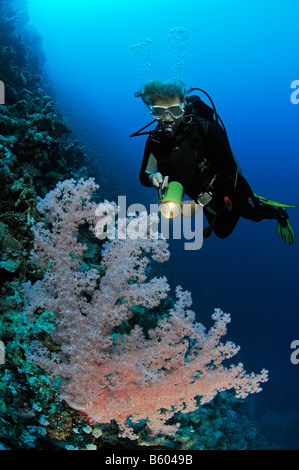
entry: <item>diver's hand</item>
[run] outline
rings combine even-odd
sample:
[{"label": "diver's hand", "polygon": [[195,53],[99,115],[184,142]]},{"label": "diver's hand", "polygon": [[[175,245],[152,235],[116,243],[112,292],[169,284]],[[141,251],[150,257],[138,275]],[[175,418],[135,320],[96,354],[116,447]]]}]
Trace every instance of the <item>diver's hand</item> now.
[{"label": "diver's hand", "polygon": [[149,179],[152,185],[157,189],[159,189],[160,186],[163,182],[163,177],[161,173],[157,172],[156,173],[152,173],[149,175]]}]

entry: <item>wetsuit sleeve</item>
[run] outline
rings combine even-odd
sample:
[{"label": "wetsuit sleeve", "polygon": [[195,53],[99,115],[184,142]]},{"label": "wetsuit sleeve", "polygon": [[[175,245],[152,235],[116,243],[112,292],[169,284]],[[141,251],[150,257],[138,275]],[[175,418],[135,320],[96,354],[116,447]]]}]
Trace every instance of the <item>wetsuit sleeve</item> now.
[{"label": "wetsuit sleeve", "polygon": [[149,175],[152,173],[156,172],[157,166],[157,161],[152,152],[151,146],[150,144],[150,140],[148,139],[146,143],[144,154],[141,166],[139,173],[139,177],[141,184],[147,187],[152,187],[152,184],[149,179]]}]

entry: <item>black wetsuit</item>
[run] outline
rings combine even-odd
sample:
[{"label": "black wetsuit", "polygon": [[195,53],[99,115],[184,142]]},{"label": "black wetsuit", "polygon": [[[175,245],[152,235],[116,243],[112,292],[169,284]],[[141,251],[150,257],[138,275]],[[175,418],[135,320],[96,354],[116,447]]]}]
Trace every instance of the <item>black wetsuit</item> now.
[{"label": "black wetsuit", "polygon": [[260,221],[264,219],[278,219],[279,214],[276,208],[259,203],[247,181],[239,172],[227,138],[220,125],[201,118],[194,118],[191,124],[180,123],[174,137],[168,138],[161,134],[149,136],[146,143],[144,155],[139,175],[141,183],[148,187],[152,186],[148,176],[154,170],[148,171],[149,161],[156,163],[156,170],[164,176],[169,176],[169,181],[178,181],[183,185],[184,193],[196,202],[199,195],[207,190],[212,179],[216,177],[210,190],[213,196],[212,201],[204,207],[204,213],[209,223],[213,225],[213,231],[220,238],[224,238],[231,234],[237,223],[240,216],[255,221]]}]

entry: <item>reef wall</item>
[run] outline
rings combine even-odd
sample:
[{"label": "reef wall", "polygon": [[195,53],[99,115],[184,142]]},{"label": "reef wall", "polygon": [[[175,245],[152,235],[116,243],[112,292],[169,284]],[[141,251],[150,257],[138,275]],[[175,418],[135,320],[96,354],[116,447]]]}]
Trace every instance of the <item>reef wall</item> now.
[{"label": "reef wall", "polygon": [[[36,32],[27,27],[26,2],[17,2],[17,9],[13,1],[3,0],[0,7],[0,79],[3,84],[5,104],[0,105],[0,243],[1,254],[0,263],[1,297],[0,340],[5,349],[5,358],[0,367],[1,378],[0,387],[0,440],[4,448],[32,448],[43,439],[44,434],[41,417],[46,411],[44,399],[48,400],[49,412],[47,423],[52,430],[53,435],[49,434],[50,439],[58,440],[66,434],[65,427],[70,428],[72,420],[66,420],[64,406],[60,411],[50,412],[55,409],[55,394],[40,382],[41,396],[35,400],[33,390],[34,377],[43,381],[40,373],[31,370],[24,357],[24,326],[21,313],[23,308],[22,287],[25,280],[36,280],[39,275],[28,262],[29,254],[32,247],[32,226],[37,220],[36,207],[37,201],[55,187],[57,183],[69,177],[78,178],[87,176],[85,149],[71,136],[72,131],[59,113],[57,104],[48,91],[49,87],[43,78],[43,68],[45,61],[40,45],[41,41]],[[39,443],[37,447],[42,448],[43,444]],[[47,443],[46,448],[53,445]],[[41,401],[43,406],[39,408]]]}]

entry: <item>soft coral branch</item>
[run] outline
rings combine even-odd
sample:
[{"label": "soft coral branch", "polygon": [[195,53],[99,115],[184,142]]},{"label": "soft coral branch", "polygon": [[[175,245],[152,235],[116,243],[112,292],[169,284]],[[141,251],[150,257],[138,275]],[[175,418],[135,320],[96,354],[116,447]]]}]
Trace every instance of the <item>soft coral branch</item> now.
[{"label": "soft coral branch", "polygon": [[[85,268],[83,257],[86,246],[78,242],[79,227],[87,222],[94,234],[96,225],[95,213],[101,218],[108,203],[100,211],[91,200],[92,194],[96,187],[93,180],[69,180],[59,184],[37,207],[46,220],[34,227],[35,243],[31,258],[45,270],[44,278],[33,285],[27,283],[24,288],[27,304],[24,314],[33,321],[39,308],[51,310],[56,316],[56,327],[52,334],[52,339],[59,347],[58,352],[52,353],[37,341],[33,345],[30,358],[55,377],[61,377],[60,389],[61,397],[72,407],[82,411],[95,421],[107,423],[115,419],[125,435],[132,437],[128,422],[146,419],[153,433],[172,432],[177,428],[165,424],[177,411],[190,412],[196,408],[196,397],[200,397],[202,403],[208,402],[220,391],[233,388],[239,398],[260,391],[260,383],[267,380],[267,373],[264,369],[260,374],[246,374],[242,364],[225,367],[223,361],[235,355],[239,348],[232,342],[221,343],[220,339],[226,332],[230,317],[217,308],[212,317],[215,323],[208,332],[196,321],[194,312],[189,309],[192,303],[191,294],[180,287],[176,289],[177,300],[168,312],[161,312],[161,318],[153,328],[145,332],[139,323],[134,325],[129,332],[116,334],[115,327],[120,327],[128,320],[134,321],[134,307],[139,306],[148,309],[159,306],[170,290],[166,277],[147,279],[147,273],[150,257],[160,262],[167,260],[169,255],[166,241],[151,232],[153,221],[142,214],[138,217],[130,217],[116,227],[114,233],[122,235],[103,244],[101,267],[102,274],[95,268]],[[137,225],[139,230],[137,237],[122,236],[129,227],[132,231]],[[118,209],[113,203],[108,209],[115,215]]]}]

